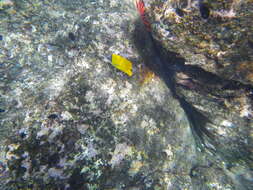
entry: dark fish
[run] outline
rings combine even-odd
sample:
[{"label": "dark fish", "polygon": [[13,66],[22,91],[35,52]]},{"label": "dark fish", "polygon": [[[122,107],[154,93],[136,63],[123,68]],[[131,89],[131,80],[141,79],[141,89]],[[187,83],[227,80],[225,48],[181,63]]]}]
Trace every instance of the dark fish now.
[{"label": "dark fish", "polygon": [[[162,54],[162,49],[163,49],[156,41],[153,37],[151,32],[152,30],[151,25],[146,16],[146,10],[145,5],[143,0],[136,0],[136,6],[140,16],[140,18],[142,21],[144,25],[147,32],[147,37],[145,47],[146,50],[150,52],[148,58],[149,56],[149,62],[153,64],[148,66],[150,67],[150,69],[155,71],[155,74],[158,75],[164,79],[167,84],[167,85],[172,86],[171,84],[170,77],[166,77],[168,76],[172,76],[171,74],[171,70],[169,69],[167,69],[167,62],[168,62],[164,56]],[[144,33],[143,36],[145,36]]]},{"label": "dark fish", "polygon": [[208,19],[210,15],[210,10],[209,6],[205,3],[200,3],[199,5],[199,9],[201,17],[205,19]]},{"label": "dark fish", "polygon": [[[196,141],[197,146],[202,149],[208,146],[205,144],[206,139],[209,139],[213,145],[215,145],[214,136],[212,133],[210,133],[206,127],[206,124],[212,122],[208,118],[199,111],[184,99],[176,94],[175,83],[174,76],[176,71],[183,70],[178,64],[180,59],[181,65],[186,60],[177,58],[175,53],[176,60],[176,64],[173,64],[173,60],[168,60],[168,57],[165,56],[163,52],[164,50],[159,43],[156,42],[151,33],[151,29],[150,24],[146,18],[145,13],[145,6],[143,0],[139,0],[135,2],[140,15],[140,16],[148,32],[149,40],[152,43],[146,43],[145,46],[149,51],[149,59],[153,66],[150,65],[151,69],[155,71],[155,74],[159,76],[166,84],[170,89],[172,93],[173,97],[179,100],[180,104],[184,111],[189,121],[192,133]],[[209,8],[205,5],[201,10],[202,17],[208,18],[209,14]],[[172,53],[170,58],[173,59]]]}]

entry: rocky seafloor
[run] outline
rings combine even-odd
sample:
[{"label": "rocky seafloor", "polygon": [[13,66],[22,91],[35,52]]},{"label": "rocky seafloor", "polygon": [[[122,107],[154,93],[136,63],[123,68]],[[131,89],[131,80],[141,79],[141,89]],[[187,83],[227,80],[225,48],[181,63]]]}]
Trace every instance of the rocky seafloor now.
[{"label": "rocky seafloor", "polygon": [[[0,188],[4,190],[28,189],[105,190],[176,190],[186,189],[193,190],[253,190],[253,93],[252,70],[253,66],[252,29],[253,0],[206,1],[202,0],[146,0],[146,17],[151,23],[153,42],[141,21],[135,6],[135,1],[127,0],[120,1],[116,0],[0,0]],[[111,65],[111,57],[113,53],[122,55],[133,62],[133,76],[128,76]]]}]

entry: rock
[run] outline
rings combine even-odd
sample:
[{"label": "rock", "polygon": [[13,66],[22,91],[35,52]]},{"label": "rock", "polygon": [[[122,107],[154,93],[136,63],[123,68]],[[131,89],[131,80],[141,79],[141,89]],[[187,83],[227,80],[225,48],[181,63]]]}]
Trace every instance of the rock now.
[{"label": "rock", "polygon": [[253,5],[251,0],[232,0],[225,3],[220,1],[208,1],[190,0],[188,1],[181,0],[177,1],[149,1],[150,6],[149,13],[155,38],[168,50],[180,54],[185,60],[185,64],[197,66],[222,78],[232,80],[238,81],[244,84],[253,84],[252,71],[253,66],[252,31],[252,19],[250,19],[253,15],[252,11]]},{"label": "rock", "polygon": [[[252,188],[252,173],[249,168],[252,168],[253,152],[252,132],[253,128],[253,103],[252,95],[253,89],[252,82],[250,78],[252,58],[253,53],[250,44],[252,29],[251,19],[249,19],[253,9],[251,1],[231,1],[224,3],[217,1],[146,1],[148,15],[152,25],[153,37],[167,56],[164,62],[167,72],[171,71],[174,75],[175,94],[188,117],[198,147],[210,154],[211,158],[217,157],[216,161],[220,160],[220,163],[216,162],[223,171],[223,175],[228,176],[236,189],[245,189]],[[251,177],[239,177],[241,171]],[[169,73],[166,78],[170,78]]]},{"label": "rock", "polygon": [[[219,24],[208,20],[216,19],[214,11],[219,9],[219,2],[210,5],[203,1],[201,10],[191,1],[176,1],[145,1],[156,41],[143,29],[132,2],[111,0],[105,1],[36,1],[13,1],[12,5],[4,6],[2,15],[3,25],[1,33],[4,37],[2,41],[4,54],[0,56],[1,64],[0,107],[6,111],[0,113],[1,134],[0,179],[0,188],[4,190],[11,189],[80,189],[99,190],[121,189],[132,190],[143,189],[147,190],[178,189],[252,189],[252,181],[252,87],[246,76],[235,78],[225,77],[225,67],[217,72],[212,71],[216,47],[220,52],[220,43],[206,39],[199,45],[203,49],[193,48],[194,43],[180,41],[185,33],[199,42],[200,25],[203,29],[206,22],[209,29]],[[133,76],[129,77],[110,65],[110,57],[114,53],[118,53],[133,62]],[[176,6],[174,20],[170,25],[170,30],[180,31],[177,43],[170,41],[174,36],[163,36],[161,32],[170,17],[158,18],[160,14],[171,15],[171,5]],[[242,20],[251,13],[244,6],[251,1],[231,1],[223,8],[228,11],[231,6],[241,7]],[[218,61],[229,60],[228,54],[222,54]],[[194,25],[197,32],[195,36],[190,34]],[[240,48],[227,51],[241,53]],[[221,22],[230,23],[230,20],[220,18]],[[205,47],[213,47],[212,51],[206,51]],[[171,62],[163,64],[168,57]],[[203,36],[210,30],[203,30]],[[189,21],[188,25],[179,25]]]}]

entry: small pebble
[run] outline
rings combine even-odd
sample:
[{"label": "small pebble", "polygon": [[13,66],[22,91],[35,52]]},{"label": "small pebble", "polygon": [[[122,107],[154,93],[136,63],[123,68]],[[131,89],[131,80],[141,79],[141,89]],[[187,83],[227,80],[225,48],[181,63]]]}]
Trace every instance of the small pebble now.
[{"label": "small pebble", "polygon": [[248,43],[249,47],[253,49],[253,41],[252,40],[248,40]]},{"label": "small pebble", "polygon": [[178,16],[183,17],[184,16],[184,12],[179,8],[176,8],[175,11]]},{"label": "small pebble", "polygon": [[56,114],[50,114],[48,117],[48,119],[54,119],[58,118],[58,115]]},{"label": "small pebble", "polygon": [[26,133],[25,132],[21,132],[23,133],[20,133],[20,136],[23,140],[26,136]]}]

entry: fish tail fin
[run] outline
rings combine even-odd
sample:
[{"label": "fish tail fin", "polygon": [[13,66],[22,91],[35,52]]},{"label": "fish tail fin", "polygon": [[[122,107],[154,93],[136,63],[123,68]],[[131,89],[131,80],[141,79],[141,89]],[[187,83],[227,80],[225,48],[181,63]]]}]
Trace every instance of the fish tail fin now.
[{"label": "fish tail fin", "polygon": [[147,30],[147,31],[151,32],[151,25],[146,16],[145,7],[144,1],[142,0],[136,0],[135,3],[136,3],[136,7],[140,15],[140,17]]}]

